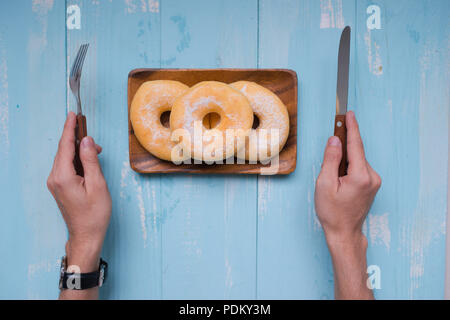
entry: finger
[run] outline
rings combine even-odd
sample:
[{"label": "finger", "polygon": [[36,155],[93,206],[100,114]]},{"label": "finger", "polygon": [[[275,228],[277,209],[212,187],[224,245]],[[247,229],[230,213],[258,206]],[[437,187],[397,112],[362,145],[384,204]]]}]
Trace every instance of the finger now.
[{"label": "finger", "polygon": [[73,165],[73,161],[75,153],[75,137],[76,117],[73,112],[69,112],[66,120],[61,138],[59,142],[58,149],[55,159],[54,167],[58,174],[74,174],[75,172]]},{"label": "finger", "polygon": [[95,146],[98,154],[100,154],[102,151],[102,147],[100,145],[96,144]]},{"label": "finger", "polygon": [[371,166],[367,161],[367,165],[366,163],[370,176],[371,176],[371,180],[374,186],[378,189],[380,188],[382,181],[381,177],[380,176]]},{"label": "finger", "polygon": [[94,140],[88,136],[83,138],[81,142],[80,149],[80,158],[83,166],[84,172],[84,176],[87,189],[94,186],[98,181],[102,181],[104,178],[100,166],[98,158],[98,154]]},{"label": "finger", "polygon": [[321,179],[327,181],[327,183],[330,183],[335,186],[339,185],[339,177],[338,175],[339,167],[342,157],[342,147],[341,142],[339,138],[335,136],[329,138],[324,154],[324,158],[320,175]]},{"label": "finger", "polygon": [[357,122],[353,111],[349,111],[346,116],[347,138],[347,153],[349,165],[348,169],[349,173],[361,171],[366,169],[366,162],[363,144],[360,134],[359,127]]}]

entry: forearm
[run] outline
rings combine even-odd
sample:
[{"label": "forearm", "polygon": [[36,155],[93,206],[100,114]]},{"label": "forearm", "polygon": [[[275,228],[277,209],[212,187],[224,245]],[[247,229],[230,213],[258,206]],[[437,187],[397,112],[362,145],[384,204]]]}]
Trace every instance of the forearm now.
[{"label": "forearm", "polygon": [[[79,267],[80,273],[88,273],[98,270],[101,250],[101,244],[86,243],[82,244],[74,244],[69,241],[66,245],[67,266],[75,266]],[[61,300],[93,300],[98,299],[99,290],[97,286],[93,288],[84,290],[69,290],[71,289],[61,290],[59,298]]]},{"label": "forearm", "polygon": [[354,237],[345,239],[328,236],[327,241],[333,263],[335,287],[335,299],[346,299],[367,300],[374,299],[373,293],[367,286],[367,264],[366,260],[367,240],[363,234],[361,234]]}]

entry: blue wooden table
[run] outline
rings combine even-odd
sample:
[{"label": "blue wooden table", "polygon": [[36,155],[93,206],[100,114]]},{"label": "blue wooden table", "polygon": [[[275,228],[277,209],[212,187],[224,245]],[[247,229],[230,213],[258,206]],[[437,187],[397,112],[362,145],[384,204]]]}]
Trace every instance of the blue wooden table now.
[{"label": "blue wooden table", "polygon": [[[1,0],[0,5],[0,298],[57,298],[58,262],[64,252],[66,229],[56,205],[45,185],[68,108],[75,111],[75,103],[67,84],[67,75],[79,45],[87,41],[91,44],[83,73],[81,93],[89,132],[103,148],[101,162],[113,199],[113,213],[102,256],[110,263],[109,281],[101,292],[103,298],[177,299],[182,298],[252,299],[289,298],[333,299],[333,280],[331,260],[314,209],[314,183],[319,172],[326,139],[333,134],[338,41],[342,28],[349,24],[353,30],[349,104],[359,120],[368,159],[383,178],[383,184],[363,228],[369,240],[368,264],[378,266],[381,273],[381,288],[374,291],[377,298],[444,298],[447,198],[450,56],[449,0],[222,0]],[[295,70],[299,76],[298,163],[296,171],[287,177],[258,176],[139,175],[131,170],[128,161],[128,146],[126,88],[128,71],[137,67],[168,68],[288,68]]]}]

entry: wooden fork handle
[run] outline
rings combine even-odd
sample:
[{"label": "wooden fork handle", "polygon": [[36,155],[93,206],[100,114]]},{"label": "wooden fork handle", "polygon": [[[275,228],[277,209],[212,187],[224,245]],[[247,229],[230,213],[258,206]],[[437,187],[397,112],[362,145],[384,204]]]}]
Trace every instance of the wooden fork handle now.
[{"label": "wooden fork handle", "polygon": [[84,177],[84,172],[82,164],[80,158],[80,145],[81,141],[87,134],[86,122],[86,118],[83,114],[78,114],[76,118],[75,137],[75,150],[74,165],[77,175]]},{"label": "wooden fork handle", "polygon": [[336,115],[335,119],[335,123],[334,134],[336,136],[340,139],[342,146],[342,159],[339,168],[339,177],[341,177],[347,175],[348,162],[347,159],[347,131],[345,119],[345,115]]}]

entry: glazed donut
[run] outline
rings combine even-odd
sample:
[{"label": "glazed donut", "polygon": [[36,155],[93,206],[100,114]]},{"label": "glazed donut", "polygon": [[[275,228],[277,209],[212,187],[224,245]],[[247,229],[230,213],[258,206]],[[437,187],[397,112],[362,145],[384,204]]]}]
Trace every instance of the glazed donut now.
[{"label": "glazed donut", "polygon": [[[245,160],[258,161],[264,162],[278,154],[284,146],[287,140],[289,133],[289,115],[286,107],[276,94],[264,87],[253,82],[245,81],[238,81],[229,85],[240,91],[246,96],[250,103],[254,113],[259,120],[259,124],[257,128],[251,130],[247,141],[250,141],[245,149]],[[238,158],[242,158],[244,152],[238,152]],[[277,131],[272,131],[274,129]]]},{"label": "glazed donut", "polygon": [[161,159],[170,161],[172,159],[171,155],[172,149],[177,145],[171,139],[171,130],[163,126],[161,122],[161,115],[167,111],[171,111],[173,104],[177,97],[188,91],[189,87],[177,81],[165,80],[157,80],[155,81],[149,81],[142,84],[137,91],[132,101],[130,111],[130,120],[136,137],[142,146],[153,155]]},{"label": "glazed donut", "polygon": [[[175,100],[170,117],[170,124],[172,132],[178,129],[185,132],[180,140],[181,147],[191,158],[209,163],[229,158],[235,155],[236,151],[245,146],[245,138],[252,126],[253,120],[253,112],[249,102],[245,96],[240,92],[224,83],[213,81],[205,81],[199,83],[192,87],[184,94]],[[216,114],[221,118],[214,121],[215,127],[211,128],[204,124],[204,118]]]}]

